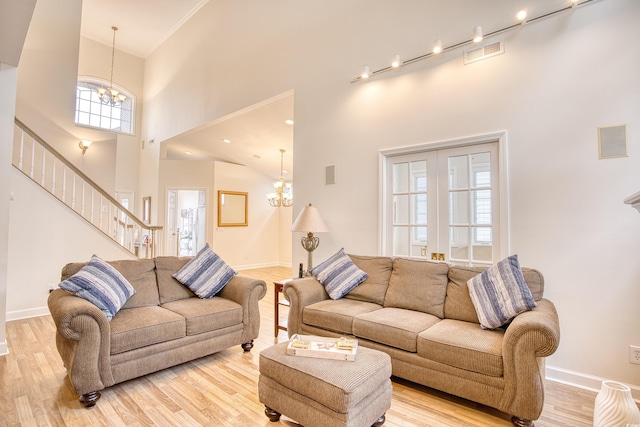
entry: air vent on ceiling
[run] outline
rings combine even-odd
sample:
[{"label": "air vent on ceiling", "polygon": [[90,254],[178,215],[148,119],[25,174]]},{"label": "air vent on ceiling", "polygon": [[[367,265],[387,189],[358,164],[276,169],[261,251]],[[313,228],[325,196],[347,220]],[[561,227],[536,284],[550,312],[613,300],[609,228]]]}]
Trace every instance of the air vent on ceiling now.
[{"label": "air vent on ceiling", "polygon": [[463,56],[465,65],[474,62],[492,57],[498,55],[505,53],[504,43],[501,39],[500,41],[491,42],[479,47],[474,46],[470,48],[464,50]]}]

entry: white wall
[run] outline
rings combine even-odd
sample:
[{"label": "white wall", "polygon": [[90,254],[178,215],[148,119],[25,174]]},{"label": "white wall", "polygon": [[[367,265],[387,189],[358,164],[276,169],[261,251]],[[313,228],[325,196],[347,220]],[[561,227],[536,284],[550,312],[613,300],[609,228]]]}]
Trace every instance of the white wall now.
[{"label": "white wall", "polygon": [[[83,130],[89,139],[94,138],[98,140],[107,139],[116,157],[115,162],[105,161],[91,169],[92,174],[103,169],[109,170],[113,174],[109,190],[133,190],[135,194],[136,215],[141,216],[142,196],[138,190],[139,173],[138,168],[141,150],[140,125],[142,120],[144,63],[143,59],[116,49],[114,64],[114,83],[124,88],[135,96],[136,100],[135,109],[136,124],[133,135],[118,134],[109,132]],[[96,77],[109,81],[110,77],[112,48],[92,40],[82,37],[79,46],[79,59],[77,75],[81,76]],[[93,146],[86,152],[89,157],[100,158],[98,154],[93,152]]]},{"label": "white wall", "polygon": [[[196,162],[188,161],[160,160],[158,202],[163,208],[159,213],[158,224],[166,227],[166,198],[168,189],[204,189],[207,194],[207,213],[206,240],[212,248],[217,253],[231,266],[238,269],[253,268],[283,264],[281,256],[290,256],[290,221],[288,227],[280,227],[280,210],[270,207],[266,200],[266,193],[273,191],[273,183],[269,178],[247,167],[223,162],[205,161]],[[218,190],[249,192],[249,225],[245,227],[217,227],[217,198]],[[286,222],[286,211],[284,217]]]},{"label": "white wall", "polygon": [[[266,194],[273,191],[273,180],[244,166],[221,162],[214,162],[214,202],[211,209],[214,228],[212,239],[210,243],[212,249],[222,257],[230,265],[237,269],[256,268],[275,265],[279,264],[280,239],[284,236],[289,239],[290,233],[287,229],[280,231],[280,210],[270,206],[266,199]],[[248,227],[217,227],[218,202],[217,195],[219,190],[244,192],[248,192]]]},{"label": "white wall", "polygon": [[[253,1],[250,8],[229,2],[209,2],[194,18],[148,58],[145,73],[145,133],[163,139],[286,90],[294,89],[296,127],[294,147],[296,203],[293,216],[309,201],[319,208],[331,231],[323,235],[314,259],[319,261],[344,246],[350,253],[375,254],[378,249],[378,152],[382,149],[446,140],[505,130],[508,144],[511,253],[518,253],[523,265],[540,269],[546,277],[546,296],[556,303],[561,319],[562,339],[559,350],[547,361],[549,375],[597,388],[602,377],[640,386],[640,366],[628,363],[628,344],[640,344],[640,321],[636,306],[640,296],[640,264],[627,254],[637,254],[640,248],[638,214],[621,201],[638,190],[640,167],[640,79],[640,57],[631,53],[640,49],[640,3],[633,0],[601,1],[520,28],[504,35],[506,54],[465,66],[459,49],[358,84],[348,83],[365,64],[381,69],[396,52],[408,58],[428,51],[430,42],[444,32],[451,43],[467,39],[469,29],[491,16],[503,16],[503,27],[514,21],[504,2],[465,2],[465,14],[458,13],[458,3],[407,1],[400,8],[379,0],[318,7],[288,0],[276,6]],[[621,123],[629,124],[629,158],[598,160],[596,127]],[[337,165],[337,185],[324,186],[324,165]],[[306,254],[294,238],[292,263],[304,262]]]},{"label": "white wall", "polygon": [[11,153],[17,82],[17,68],[0,63],[0,100],[0,356],[8,353],[5,324],[6,324],[7,279],[9,249],[8,238],[9,230]]},{"label": "white wall", "polygon": [[62,267],[70,262],[87,262],[94,253],[105,260],[131,259],[135,257],[125,250],[78,215],[70,214],[68,207],[34,184],[20,172],[13,170],[11,174],[11,190],[14,198],[10,204],[8,243],[10,249],[8,258],[6,315],[9,320],[48,314],[47,301],[49,289],[59,285]]},{"label": "white wall", "polygon": [[84,138],[79,130],[75,128],[74,120],[75,102],[75,89],[77,80],[78,58],[78,50],[80,35],[81,0],[39,0],[36,5],[26,39],[18,70],[18,85],[16,107],[16,116],[66,157],[79,160],[78,142]]}]

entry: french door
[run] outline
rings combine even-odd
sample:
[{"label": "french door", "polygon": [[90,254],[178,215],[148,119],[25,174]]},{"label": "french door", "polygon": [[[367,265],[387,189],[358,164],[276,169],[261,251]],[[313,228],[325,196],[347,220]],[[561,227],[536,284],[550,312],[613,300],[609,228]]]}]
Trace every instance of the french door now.
[{"label": "french door", "polygon": [[420,258],[444,261],[454,264],[471,265],[492,264],[500,259],[500,201],[498,153],[498,142],[493,142],[386,157],[386,177],[383,207],[384,211],[384,254],[401,257]]}]

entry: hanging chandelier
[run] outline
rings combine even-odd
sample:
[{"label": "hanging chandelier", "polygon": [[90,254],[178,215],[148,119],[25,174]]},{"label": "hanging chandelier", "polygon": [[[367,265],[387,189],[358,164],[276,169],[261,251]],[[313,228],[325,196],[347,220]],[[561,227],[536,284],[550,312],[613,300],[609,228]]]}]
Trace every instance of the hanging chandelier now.
[{"label": "hanging chandelier", "polygon": [[269,202],[272,207],[289,207],[293,205],[293,200],[292,183],[285,183],[284,180],[283,158],[285,151],[284,149],[280,149],[281,157],[281,172],[280,177],[278,181],[274,183],[275,191],[276,192],[267,194],[267,198]]},{"label": "hanging chandelier", "polygon": [[114,106],[119,106],[126,100],[126,96],[122,94],[116,89],[113,88],[113,74],[115,51],[115,36],[118,29],[116,26],[112,26],[113,34],[112,56],[111,61],[111,67],[110,84],[109,88],[98,87],[96,90],[99,98],[102,104]]}]

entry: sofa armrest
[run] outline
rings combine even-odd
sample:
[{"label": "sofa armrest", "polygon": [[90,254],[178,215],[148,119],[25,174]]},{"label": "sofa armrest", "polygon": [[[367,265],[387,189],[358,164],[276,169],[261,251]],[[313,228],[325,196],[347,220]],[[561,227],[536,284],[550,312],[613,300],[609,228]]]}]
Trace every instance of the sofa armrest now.
[{"label": "sofa armrest", "polygon": [[110,366],[110,324],[104,313],[90,302],[61,289],[57,289],[50,293],[48,300],[48,306],[57,330],[56,344],[71,381],[78,395],[101,390],[113,384],[114,382]]},{"label": "sofa armrest", "polygon": [[559,318],[554,304],[545,298],[537,301],[538,306],[533,310],[522,313],[516,317],[508,327],[505,333],[503,343],[503,356],[505,387],[503,395],[503,407],[509,408],[509,413],[516,414],[522,418],[533,419],[539,418],[544,401],[544,362],[543,358],[554,353],[559,346],[560,334]]},{"label": "sofa armrest", "polygon": [[220,292],[218,296],[235,302],[241,305],[243,309],[243,322],[244,328],[242,342],[246,343],[258,337],[260,325],[259,300],[266,296],[267,287],[266,283],[262,280],[247,277],[243,276],[235,275],[225,286]]},{"label": "sofa armrest", "polygon": [[284,284],[283,291],[285,298],[290,304],[288,317],[287,332],[290,337],[294,335],[303,333],[302,328],[302,315],[304,308],[308,305],[324,300],[330,299],[323,285],[316,279],[312,277],[305,277],[305,278],[290,280]]}]

